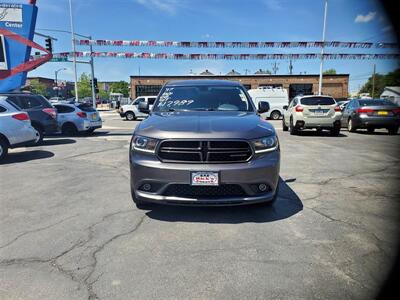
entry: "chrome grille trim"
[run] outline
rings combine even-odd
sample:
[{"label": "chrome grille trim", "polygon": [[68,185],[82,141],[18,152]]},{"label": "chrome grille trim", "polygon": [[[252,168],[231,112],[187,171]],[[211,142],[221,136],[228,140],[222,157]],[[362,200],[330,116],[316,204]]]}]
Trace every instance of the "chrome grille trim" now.
[{"label": "chrome grille trim", "polygon": [[[240,163],[249,161],[253,155],[253,150],[249,142],[245,140],[165,140],[160,142],[157,151],[157,155],[160,160],[164,162],[187,163]],[[190,145],[193,147],[186,147]]]}]

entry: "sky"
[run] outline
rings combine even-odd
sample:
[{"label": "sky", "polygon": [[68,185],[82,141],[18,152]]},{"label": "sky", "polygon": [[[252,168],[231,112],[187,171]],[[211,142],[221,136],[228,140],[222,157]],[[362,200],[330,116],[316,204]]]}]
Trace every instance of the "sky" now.
[{"label": "sky", "polygon": [[[135,0],[72,0],[75,32],[85,35],[90,35],[95,39],[154,40],[185,41],[317,41],[322,39],[322,32],[324,5],[324,0]],[[276,61],[241,61],[219,60],[190,61],[107,58],[96,58],[95,63],[95,75],[99,81],[108,81],[129,80],[130,75],[151,75],[187,75],[191,72],[198,73],[206,69],[216,74],[224,74],[233,69],[242,74],[246,72],[253,73],[259,69],[272,69],[272,64]],[[395,42],[393,29],[378,0],[329,0],[326,36],[326,40],[382,42]],[[43,30],[45,29],[70,30],[69,8],[68,0],[36,0],[39,11],[36,32],[48,34],[58,39],[53,45],[53,52],[61,52],[72,51],[71,35]],[[334,68],[339,73],[350,73],[350,92],[355,91],[364,83],[371,74],[375,63],[378,73],[386,73],[400,66],[395,60],[327,60],[324,65],[324,69]],[[181,53],[287,53],[318,52],[321,50],[312,48],[268,49],[225,48],[221,49],[122,47],[94,47],[94,51],[160,52]],[[27,75],[54,78],[54,71],[61,68],[68,68],[58,74],[60,79],[73,80],[73,67],[71,63],[47,63]],[[293,73],[318,74],[320,60],[299,60],[293,62]],[[385,50],[375,49],[370,50],[362,49],[327,48],[325,53],[385,53]],[[288,60],[278,60],[278,74],[288,74]],[[89,65],[79,64],[77,73],[90,72]],[[36,37],[35,41],[44,46],[44,38]],[[16,1],[0,0],[6,3],[20,3],[25,1]],[[77,51],[89,51],[88,47],[78,47]]]}]

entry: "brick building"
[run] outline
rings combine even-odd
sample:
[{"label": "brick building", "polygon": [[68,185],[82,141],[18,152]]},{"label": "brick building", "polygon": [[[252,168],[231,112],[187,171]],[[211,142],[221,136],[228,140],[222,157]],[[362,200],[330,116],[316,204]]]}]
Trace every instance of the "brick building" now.
[{"label": "brick building", "polygon": [[[55,85],[55,80],[50,78],[40,77],[28,77],[26,81],[25,87],[28,89],[31,84],[32,81],[37,82],[46,86],[46,96],[51,97],[53,97],[57,95],[57,91],[54,89]],[[74,83],[63,80],[58,80],[59,91],[58,92],[58,96],[65,98],[69,98],[73,96],[72,92],[74,89]]]},{"label": "brick building", "polygon": [[[260,75],[205,75],[164,76],[130,76],[131,98],[133,99],[139,96],[150,95],[157,95],[163,85],[167,82],[171,80],[200,79],[218,79],[239,81],[248,89],[255,89],[259,87],[266,86],[281,87],[288,90],[290,98],[292,98],[299,94],[313,94],[318,93],[319,75],[273,75],[264,74]],[[349,74],[337,74],[333,75],[323,75],[323,94],[331,95],[338,100],[348,98],[349,88]]]}]

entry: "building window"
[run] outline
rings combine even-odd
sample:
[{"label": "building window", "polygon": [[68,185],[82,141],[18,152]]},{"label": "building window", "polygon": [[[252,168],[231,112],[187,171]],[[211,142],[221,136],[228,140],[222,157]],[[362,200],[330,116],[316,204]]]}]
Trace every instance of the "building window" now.
[{"label": "building window", "polygon": [[151,96],[158,95],[162,87],[161,85],[137,85],[135,89],[136,93],[136,97],[143,96]]},{"label": "building window", "polygon": [[271,84],[265,83],[267,84],[259,84],[259,87],[265,87],[276,88],[280,88],[278,87],[282,88],[284,86],[281,84]]},{"label": "building window", "polygon": [[289,87],[289,98],[291,99],[299,95],[312,95],[313,93],[313,84],[290,84]]}]

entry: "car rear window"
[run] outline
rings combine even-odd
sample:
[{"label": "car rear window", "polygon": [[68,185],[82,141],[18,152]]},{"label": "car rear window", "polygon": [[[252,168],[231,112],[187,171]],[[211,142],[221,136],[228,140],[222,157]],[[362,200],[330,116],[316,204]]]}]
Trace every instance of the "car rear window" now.
[{"label": "car rear window", "polygon": [[86,112],[94,112],[96,111],[91,105],[84,103],[80,104],[78,104],[77,107],[83,111]]},{"label": "car rear window", "polygon": [[309,97],[301,99],[301,104],[306,105],[311,105],[309,106],[316,105],[332,105],[336,104],[335,100],[333,98],[327,97]]},{"label": "car rear window", "polygon": [[360,106],[393,106],[394,104],[388,100],[380,99],[371,99],[373,100],[367,99],[369,100],[359,100]]}]

